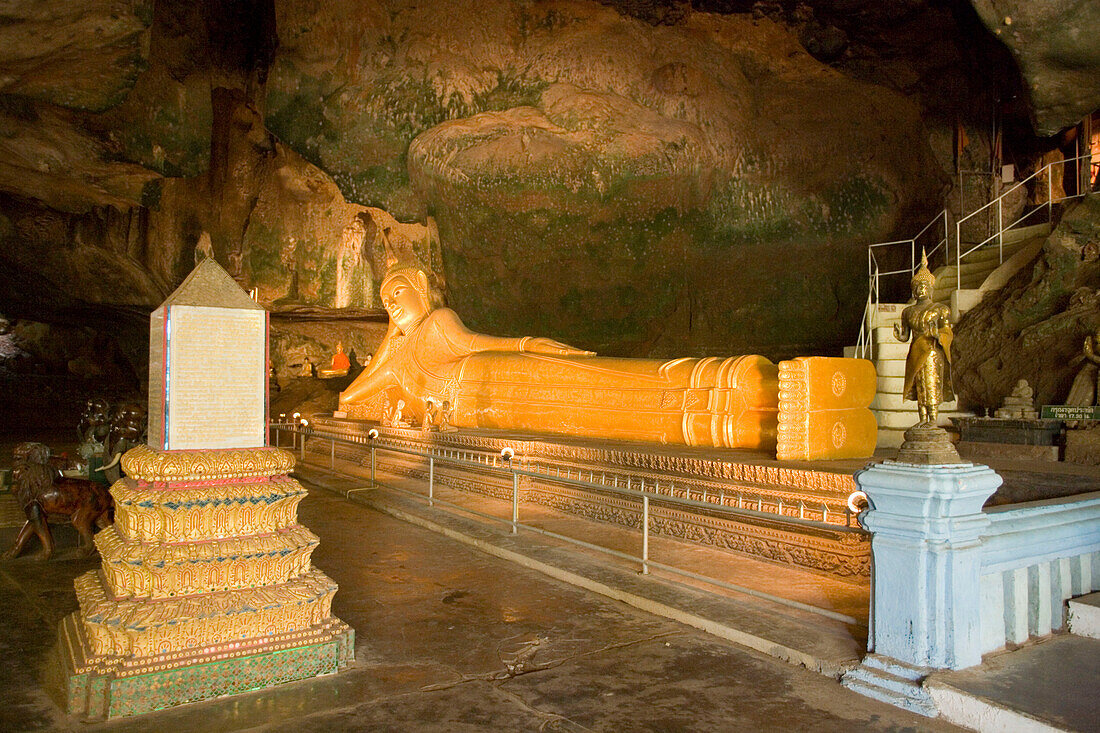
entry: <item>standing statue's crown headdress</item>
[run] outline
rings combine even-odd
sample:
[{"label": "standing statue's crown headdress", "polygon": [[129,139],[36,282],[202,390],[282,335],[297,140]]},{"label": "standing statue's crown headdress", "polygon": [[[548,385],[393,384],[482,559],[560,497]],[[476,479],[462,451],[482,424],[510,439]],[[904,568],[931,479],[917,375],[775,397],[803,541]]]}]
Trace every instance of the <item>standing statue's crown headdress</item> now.
[{"label": "standing statue's crown headdress", "polygon": [[926,251],[922,247],[921,265],[914,275],[911,282],[912,288],[915,290],[918,284],[926,284],[929,289],[933,288],[935,281],[935,277],[929,269]]}]

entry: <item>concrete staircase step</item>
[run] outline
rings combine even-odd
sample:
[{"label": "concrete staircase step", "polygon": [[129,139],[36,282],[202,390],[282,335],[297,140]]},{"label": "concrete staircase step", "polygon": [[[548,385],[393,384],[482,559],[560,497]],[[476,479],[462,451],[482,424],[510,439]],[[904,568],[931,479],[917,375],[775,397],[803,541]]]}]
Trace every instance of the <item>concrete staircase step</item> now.
[{"label": "concrete staircase step", "polygon": [[981,301],[987,291],[983,288],[969,288],[956,290],[950,294],[950,304],[952,311],[952,320],[956,322],[962,314],[977,306]]},{"label": "concrete staircase step", "polygon": [[877,374],[886,377],[904,377],[905,365],[905,360],[902,358],[875,358],[875,366]]},{"label": "concrete staircase step", "polygon": [[[951,306],[954,321],[962,314],[979,303],[988,287],[999,287],[1018,269],[1022,260],[1030,261],[1050,232],[1049,224],[1041,223],[1002,232],[1000,245],[995,241],[970,254],[959,268],[949,265],[938,267],[935,272],[937,279],[932,300]],[[867,326],[871,333],[871,350],[877,374],[877,393],[871,405],[879,425],[878,447],[898,447],[903,439],[903,432],[917,422],[917,411],[915,403],[903,400],[901,395],[905,360],[910,344],[898,342],[892,330],[908,303],[878,303],[871,306],[867,315]],[[951,417],[967,416],[971,413],[958,411],[958,405],[954,402],[940,406],[940,425],[949,425]],[[845,348],[845,356],[856,356],[856,347]]]},{"label": "concrete staircase step", "polygon": [[903,386],[903,376],[896,377],[879,375],[877,381],[877,392],[882,393],[892,393],[901,394]]},{"label": "concrete staircase step", "polygon": [[1024,226],[1018,226],[1004,231],[1002,237],[1005,242],[1013,242],[1049,236],[1051,229],[1049,222],[1042,223]]},{"label": "concrete staircase step", "polygon": [[923,688],[922,681],[928,670],[922,670],[868,653],[860,666],[844,674],[841,680],[842,685],[864,695],[928,717],[934,717],[939,713],[929,694]]},{"label": "concrete staircase step", "polygon": [[1095,639],[1100,639],[1100,591],[1086,595],[1067,601],[1068,611],[1068,629],[1070,633]]},{"label": "concrete staircase step", "polygon": [[[878,424],[880,428],[887,428],[905,430],[911,427],[919,421],[918,413],[915,402],[906,403],[912,406],[911,409],[901,410],[883,410],[879,409],[873,410]],[[948,405],[941,406],[938,413],[937,422],[940,426],[949,426],[951,417],[971,416],[971,414],[957,411],[955,403],[950,403],[950,410]]]},{"label": "concrete staircase step", "polygon": [[[957,288],[977,288],[982,286],[991,274],[1023,250],[1033,250],[1045,240],[1049,229],[1045,224],[1041,226],[1047,230],[1037,236],[1033,234],[1005,240],[1004,244],[999,248],[995,242],[987,244],[980,249],[967,255],[959,268],[952,264],[942,266],[935,271],[936,285],[933,295],[933,301],[945,302],[951,291]],[[961,283],[958,281],[961,270]]]},{"label": "concrete staircase step", "polygon": [[[996,239],[986,244],[980,248],[964,256],[962,264],[964,271],[968,264],[987,263],[993,261],[998,261],[1001,257],[998,250],[1003,251],[1003,258],[1006,259],[1035,237],[1021,239],[1005,240],[999,249]],[[949,263],[946,267],[954,268],[954,263]]]},{"label": "concrete staircase step", "polygon": [[875,359],[876,365],[881,362],[893,362],[895,361],[904,363],[908,350],[909,344],[892,339],[891,341],[878,343],[875,348]]},{"label": "concrete staircase step", "polygon": [[876,445],[877,449],[895,449],[900,447],[904,441],[904,436],[905,430],[893,428],[884,428],[880,426],[878,430]]},{"label": "concrete staircase step", "polygon": [[908,411],[912,410],[915,403],[905,401],[900,393],[895,393],[877,392],[872,401],[870,407],[874,412],[883,411]]},{"label": "concrete staircase step", "polygon": [[[962,275],[961,286],[965,288],[978,286],[1001,264],[994,260],[989,267],[974,268],[964,271]],[[953,267],[950,272],[942,277],[938,277],[933,291],[933,300],[936,300],[938,296],[956,289],[959,282]]]},{"label": "concrete staircase step", "polygon": [[903,346],[905,345],[895,339],[893,333],[893,324],[888,325],[880,325],[875,327],[872,332],[873,340],[875,347],[895,345]]}]

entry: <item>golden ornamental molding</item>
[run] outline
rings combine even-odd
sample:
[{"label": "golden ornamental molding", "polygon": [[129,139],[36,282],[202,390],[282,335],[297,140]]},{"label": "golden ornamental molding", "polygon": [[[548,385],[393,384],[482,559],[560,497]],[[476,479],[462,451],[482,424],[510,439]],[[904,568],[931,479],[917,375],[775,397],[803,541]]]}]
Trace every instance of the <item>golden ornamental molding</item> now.
[{"label": "golden ornamental molding", "polygon": [[331,620],[331,601],[337,590],[337,585],[320,571],[314,569],[285,584],[203,594],[188,597],[150,600],[111,597],[96,570],[77,577],[74,584],[82,615],[83,626],[93,654],[111,657],[147,657],[190,649],[195,650],[309,629]]},{"label": "golden ornamental molding", "polygon": [[130,478],[144,481],[157,482],[190,481],[210,479],[226,479],[288,474],[295,464],[294,455],[288,451],[271,447],[246,449],[164,451],[155,450],[146,445],[139,445],[126,453],[122,459],[122,468]]}]

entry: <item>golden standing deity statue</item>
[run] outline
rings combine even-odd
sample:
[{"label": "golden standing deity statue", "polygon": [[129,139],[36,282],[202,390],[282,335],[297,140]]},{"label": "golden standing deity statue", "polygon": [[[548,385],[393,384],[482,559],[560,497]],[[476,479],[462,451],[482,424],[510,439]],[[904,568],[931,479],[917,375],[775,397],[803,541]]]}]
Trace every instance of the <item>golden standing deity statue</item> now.
[{"label": "golden standing deity statue", "polygon": [[[458,428],[484,428],[704,446],[775,450],[780,429],[780,368],[762,356],[655,359],[608,358],[546,338],[490,336],[469,330],[454,311],[444,306],[433,274],[417,264],[392,262],[379,292],[390,317],[390,326],[371,363],[340,397],[340,408],[352,418],[386,421],[399,403],[415,422],[424,422],[423,405],[448,405],[448,423]],[[796,405],[785,430],[790,441],[824,445],[820,451],[795,450],[792,457],[864,457],[874,452],[876,431],[873,415],[866,408],[875,390],[874,367],[864,360],[816,358],[787,362],[798,375],[787,392],[789,405]]]},{"label": "golden standing deity statue", "polygon": [[1082,348],[1082,353],[1078,358],[1084,362],[1073,382],[1065,403],[1072,406],[1085,406],[1100,405],[1100,326],[1094,332],[1085,336]]},{"label": "golden standing deity statue", "polygon": [[905,399],[917,402],[920,425],[936,425],[939,404],[954,399],[951,375],[951,344],[953,333],[950,322],[950,309],[946,305],[933,302],[931,298],[935,279],[929,269],[926,253],[922,252],[921,266],[911,281],[914,303],[903,310],[900,323],[894,325],[894,334],[897,340],[904,342],[912,340],[907,357],[903,385],[903,395]]}]

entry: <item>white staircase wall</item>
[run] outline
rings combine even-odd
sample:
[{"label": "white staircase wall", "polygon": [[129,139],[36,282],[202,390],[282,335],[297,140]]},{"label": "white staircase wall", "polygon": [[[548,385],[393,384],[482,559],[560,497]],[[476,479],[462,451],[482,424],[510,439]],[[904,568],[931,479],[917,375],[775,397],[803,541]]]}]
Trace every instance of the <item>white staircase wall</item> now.
[{"label": "white staircase wall", "polygon": [[966,255],[958,268],[953,264],[942,266],[935,271],[936,282],[932,298],[938,302],[951,303],[953,321],[957,321],[961,315],[979,303],[985,292],[999,289],[1022,267],[1032,261],[1039,252],[1050,231],[1049,224],[1044,223],[1003,231],[1001,245],[993,241]]}]

